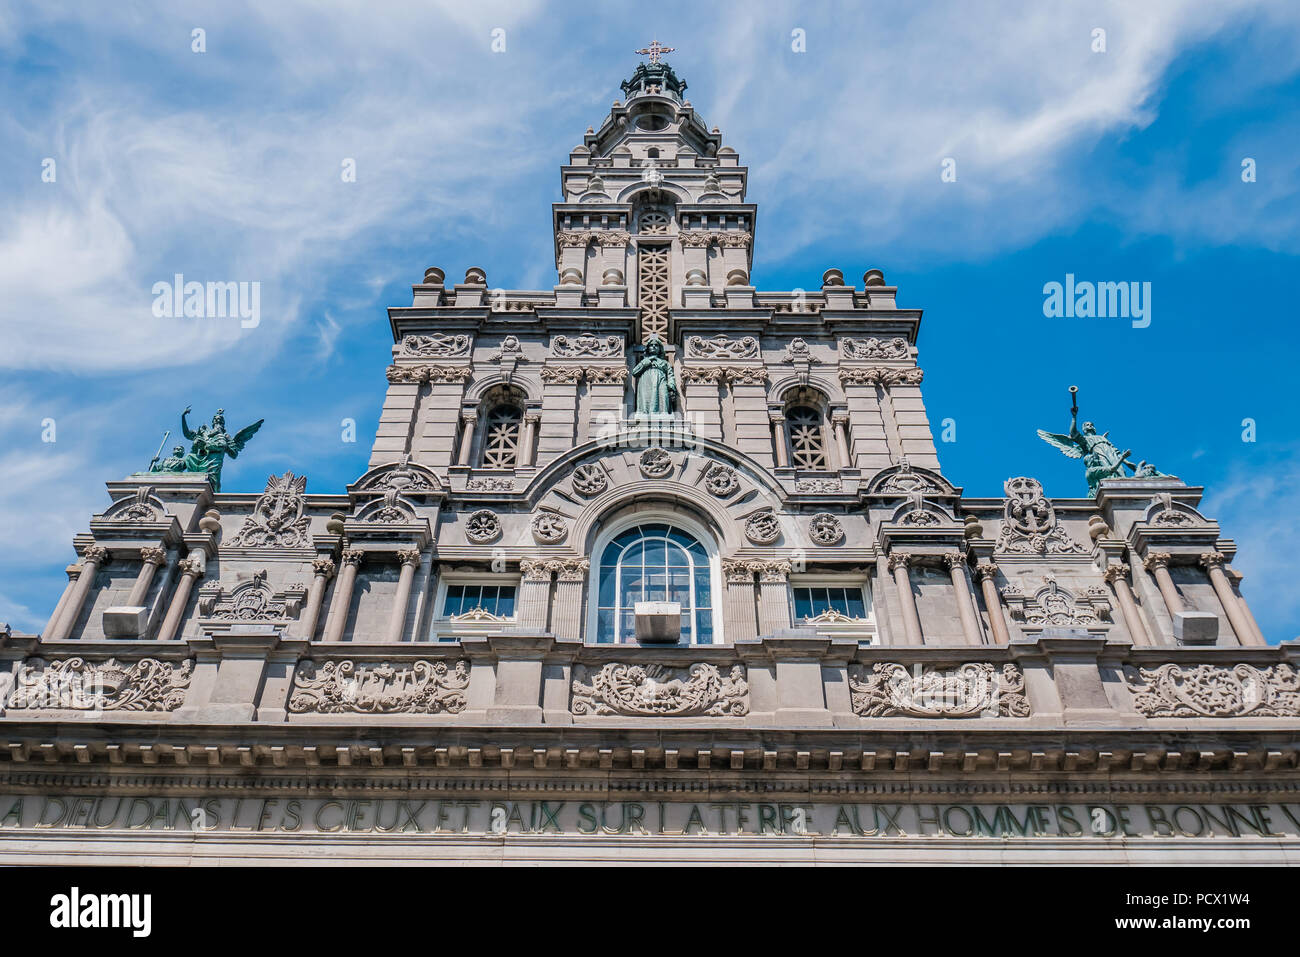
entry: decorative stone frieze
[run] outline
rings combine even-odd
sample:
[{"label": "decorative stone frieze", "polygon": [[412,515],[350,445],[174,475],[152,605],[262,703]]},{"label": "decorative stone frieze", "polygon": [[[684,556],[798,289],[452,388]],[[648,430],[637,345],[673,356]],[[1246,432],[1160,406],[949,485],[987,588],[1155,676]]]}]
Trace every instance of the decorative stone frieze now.
[{"label": "decorative stone frieze", "polygon": [[478,491],[511,492],[515,490],[516,484],[514,478],[472,478],[466,481],[466,491]]},{"label": "decorative stone frieze", "polygon": [[1243,663],[1227,666],[1204,664],[1186,667],[1170,663],[1149,669],[1129,665],[1123,670],[1137,712],[1150,718],[1300,717],[1300,672],[1287,663],[1261,668]]},{"label": "decorative stone frieze", "polygon": [[842,384],[846,385],[878,385],[886,387],[896,385],[920,385],[925,374],[920,368],[882,367],[865,367],[863,368],[841,368],[839,374]]},{"label": "decorative stone frieze", "polygon": [[295,672],[287,710],[293,714],[418,714],[459,713],[467,706],[470,665],[464,659],[451,665],[444,661],[421,660],[396,666],[389,663],[358,663],[350,659],[325,661],[319,664],[313,660],[301,661]]},{"label": "decorative stone frieze", "polygon": [[190,683],[193,665],[192,659],[177,663],[148,658],[128,663],[115,658],[94,662],[78,657],[58,660],[30,658],[21,666],[6,706],[9,711],[42,709],[87,711],[170,712],[181,706]]},{"label": "decorative stone frieze", "polygon": [[750,359],[759,357],[759,341],[751,335],[731,339],[722,333],[709,338],[694,336],[687,337],[685,353],[687,358],[712,359]]},{"label": "decorative stone frieze", "polygon": [[838,479],[822,479],[797,479],[795,483],[795,491],[801,493],[838,493],[843,491],[842,481]]},{"label": "decorative stone frieze", "polygon": [[386,374],[390,384],[421,384],[426,383],[443,384],[464,383],[472,377],[474,370],[469,366],[407,365],[395,365],[389,367]]},{"label": "decorative stone frieze", "polygon": [[588,382],[594,384],[621,384],[626,382],[629,373],[625,366],[592,367],[583,367],[583,375]]},{"label": "decorative stone frieze", "polygon": [[427,335],[407,335],[403,337],[401,345],[401,354],[425,357],[452,358],[469,355],[473,337],[463,334],[449,334],[435,333]]},{"label": "decorative stone frieze", "polygon": [[543,366],[540,371],[541,379],[547,384],[576,384],[581,381],[584,373],[582,368],[577,366]]},{"label": "decorative stone frieze", "polygon": [[995,547],[998,552],[1026,554],[1081,554],[1085,550],[1072,539],[1058,521],[1053,506],[1043,493],[1042,485],[1035,479],[1027,477],[1015,477],[1004,482],[1005,494],[1003,524]]},{"label": "decorative stone frieze", "polygon": [[749,689],[743,665],[733,665],[725,679],[716,666],[708,663],[697,663],[686,669],[664,667],[656,664],[638,665],[609,663],[593,672],[581,665],[575,666],[572,684],[571,712],[576,715],[615,715],[640,717],[743,716],[749,713]]},{"label": "decorative stone frieze", "polygon": [[1028,717],[1030,713],[1023,674],[1015,664],[1006,663],[999,669],[989,662],[966,663],[952,669],[930,668],[917,663],[911,669],[897,662],[877,662],[868,670],[860,666],[851,668],[849,682],[852,707],[855,713],[865,717],[903,716],[926,718]]},{"label": "decorative stone frieze", "polygon": [[901,336],[883,340],[875,337],[861,339],[853,338],[844,338],[841,343],[844,356],[849,359],[880,359],[907,358],[909,354],[908,341]]},{"label": "decorative stone frieze", "polygon": [[583,333],[572,338],[564,335],[557,335],[553,337],[551,345],[551,356],[558,358],[618,358],[624,356],[624,337],[615,335],[599,336],[589,333]]}]

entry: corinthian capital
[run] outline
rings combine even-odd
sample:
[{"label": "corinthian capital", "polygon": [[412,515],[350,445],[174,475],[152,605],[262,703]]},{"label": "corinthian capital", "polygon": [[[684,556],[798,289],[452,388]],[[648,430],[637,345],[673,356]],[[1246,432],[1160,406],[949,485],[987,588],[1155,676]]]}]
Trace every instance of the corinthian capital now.
[{"label": "corinthian capital", "polygon": [[329,557],[322,557],[313,560],[312,564],[314,575],[323,577],[328,580],[334,576],[336,569],[335,563]]},{"label": "corinthian capital", "polygon": [[905,552],[891,552],[888,558],[888,565],[889,571],[893,572],[899,567],[908,568],[912,562],[913,556]]},{"label": "corinthian capital", "polygon": [[1145,558],[1143,563],[1144,567],[1147,571],[1153,571],[1159,568],[1166,568],[1169,566],[1171,559],[1170,553],[1164,552],[1151,552]]},{"label": "corinthian capital", "polygon": [[729,583],[744,584],[753,584],[754,570],[749,562],[724,560],[722,564],[724,574]]},{"label": "corinthian capital", "polygon": [[965,557],[961,552],[954,550],[942,554],[941,559],[945,567],[949,570],[962,567],[965,563]]},{"label": "corinthian capital", "polygon": [[529,581],[550,581],[552,570],[551,563],[545,561],[521,560],[520,567],[523,578]]},{"label": "corinthian capital", "polygon": [[1222,553],[1218,551],[1210,551],[1199,555],[1199,563],[1208,570],[1217,567],[1223,567],[1226,561],[1226,556]]},{"label": "corinthian capital", "polygon": [[975,571],[978,578],[982,583],[985,580],[995,580],[998,570],[997,565],[991,562],[981,562],[976,565]]},{"label": "corinthian capital", "polygon": [[413,548],[405,548],[397,550],[396,554],[400,565],[409,565],[418,567],[421,559],[421,554],[419,549]]},{"label": "corinthian capital", "polygon": [[1103,573],[1104,578],[1107,582],[1112,584],[1118,580],[1122,579],[1126,580],[1130,572],[1130,566],[1126,563],[1115,563],[1107,566]]},{"label": "corinthian capital", "polygon": [[160,567],[166,563],[166,550],[160,547],[153,546],[141,548],[141,559],[143,563],[151,564]]},{"label": "corinthian capital", "polygon": [[109,558],[109,552],[106,547],[96,544],[92,544],[85,549],[82,556],[82,564],[87,565],[91,564],[100,565],[104,564]]}]

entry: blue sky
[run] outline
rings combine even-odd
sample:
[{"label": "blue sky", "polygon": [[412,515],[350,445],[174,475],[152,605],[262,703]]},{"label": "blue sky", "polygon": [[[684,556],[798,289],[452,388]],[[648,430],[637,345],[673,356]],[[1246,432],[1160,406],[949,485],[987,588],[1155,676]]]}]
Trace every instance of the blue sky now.
[{"label": "blue sky", "polygon": [[[1300,8],[1289,2],[786,4],[340,3],[327,7],[289,0],[272,4],[10,4],[0,15],[0,203],[0,621],[37,631],[57,599],[74,536],[107,501],[102,483],[143,467],[186,404],[205,417],[222,404],[235,428],[265,416],[266,426],[225,476],[226,490],[260,490],[270,471],[306,473],[311,491],[337,491],[363,471],[384,391],[390,343],[385,306],[409,303],[409,286],[432,264],[458,279],[469,265],[485,266],[492,286],[548,289],[554,282],[548,205],[558,198],[558,168],[588,125],[598,124],[650,38],[666,42],[694,106],[751,169],[749,200],[760,204],[753,276],[760,289],[814,288],[831,265],[856,282],[872,266],[899,286],[899,304],[925,309],[919,351],[932,424],[954,419],[957,441],[938,446],[945,473],[972,495],[997,496],[1009,475],[1035,475],[1055,497],[1084,494],[1082,469],[1036,439],[1035,429],[1068,426],[1067,385],[1079,384],[1083,414],[1162,470],[1207,488],[1204,508],[1238,544],[1246,594],[1271,641],[1300,634],[1295,548],[1300,534],[1300,437],[1294,392],[1300,143]],[[190,279],[261,282],[261,325],[243,330],[237,320],[154,318],[151,285],[180,272]],[[1069,272],[1081,279],[1152,283],[1152,324],[1141,330],[1122,320],[1044,318],[1042,286]],[[357,442],[341,442],[342,419],[356,419]],[[940,181],[944,158],[956,160],[956,182]],[[1241,182],[1244,157],[1255,159],[1257,181]],[[343,160],[356,160],[357,182],[341,181]],[[193,29],[205,30],[206,52],[192,52]],[[42,442],[43,420],[54,419],[56,442]],[[1093,52],[1095,28],[1106,30],[1106,52]],[[1246,418],[1256,421],[1256,442],[1241,440]],[[504,30],[505,52],[492,52],[493,29]],[[55,160],[55,182],[40,178],[46,157]]]}]

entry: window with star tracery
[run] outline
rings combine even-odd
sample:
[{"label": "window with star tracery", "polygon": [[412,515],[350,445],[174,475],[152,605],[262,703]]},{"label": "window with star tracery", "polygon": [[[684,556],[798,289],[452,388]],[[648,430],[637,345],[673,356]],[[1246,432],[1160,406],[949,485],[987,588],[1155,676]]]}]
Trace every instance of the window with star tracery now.
[{"label": "window with star tracery", "polygon": [[826,470],[830,467],[826,446],[825,418],[819,394],[805,389],[792,396],[785,412],[786,428],[790,465],[796,469],[815,470]]},{"label": "window with star tracery", "polygon": [[484,423],[481,459],[480,465],[485,468],[514,468],[519,460],[523,420],[523,407],[515,395],[503,393],[495,397],[489,406]]}]

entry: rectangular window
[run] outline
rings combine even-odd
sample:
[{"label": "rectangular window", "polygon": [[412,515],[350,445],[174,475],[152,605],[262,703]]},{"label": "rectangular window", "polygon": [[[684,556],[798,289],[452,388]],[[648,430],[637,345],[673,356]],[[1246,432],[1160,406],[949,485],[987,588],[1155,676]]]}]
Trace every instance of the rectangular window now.
[{"label": "rectangular window", "polygon": [[866,618],[866,604],[862,587],[853,586],[793,586],[792,591],[794,603],[794,616],[796,620],[804,620],[816,618],[830,611],[850,619],[860,620]]},{"label": "rectangular window", "polygon": [[465,614],[478,609],[499,618],[514,618],[515,609],[516,585],[478,584],[448,584],[442,615],[447,618]]}]

